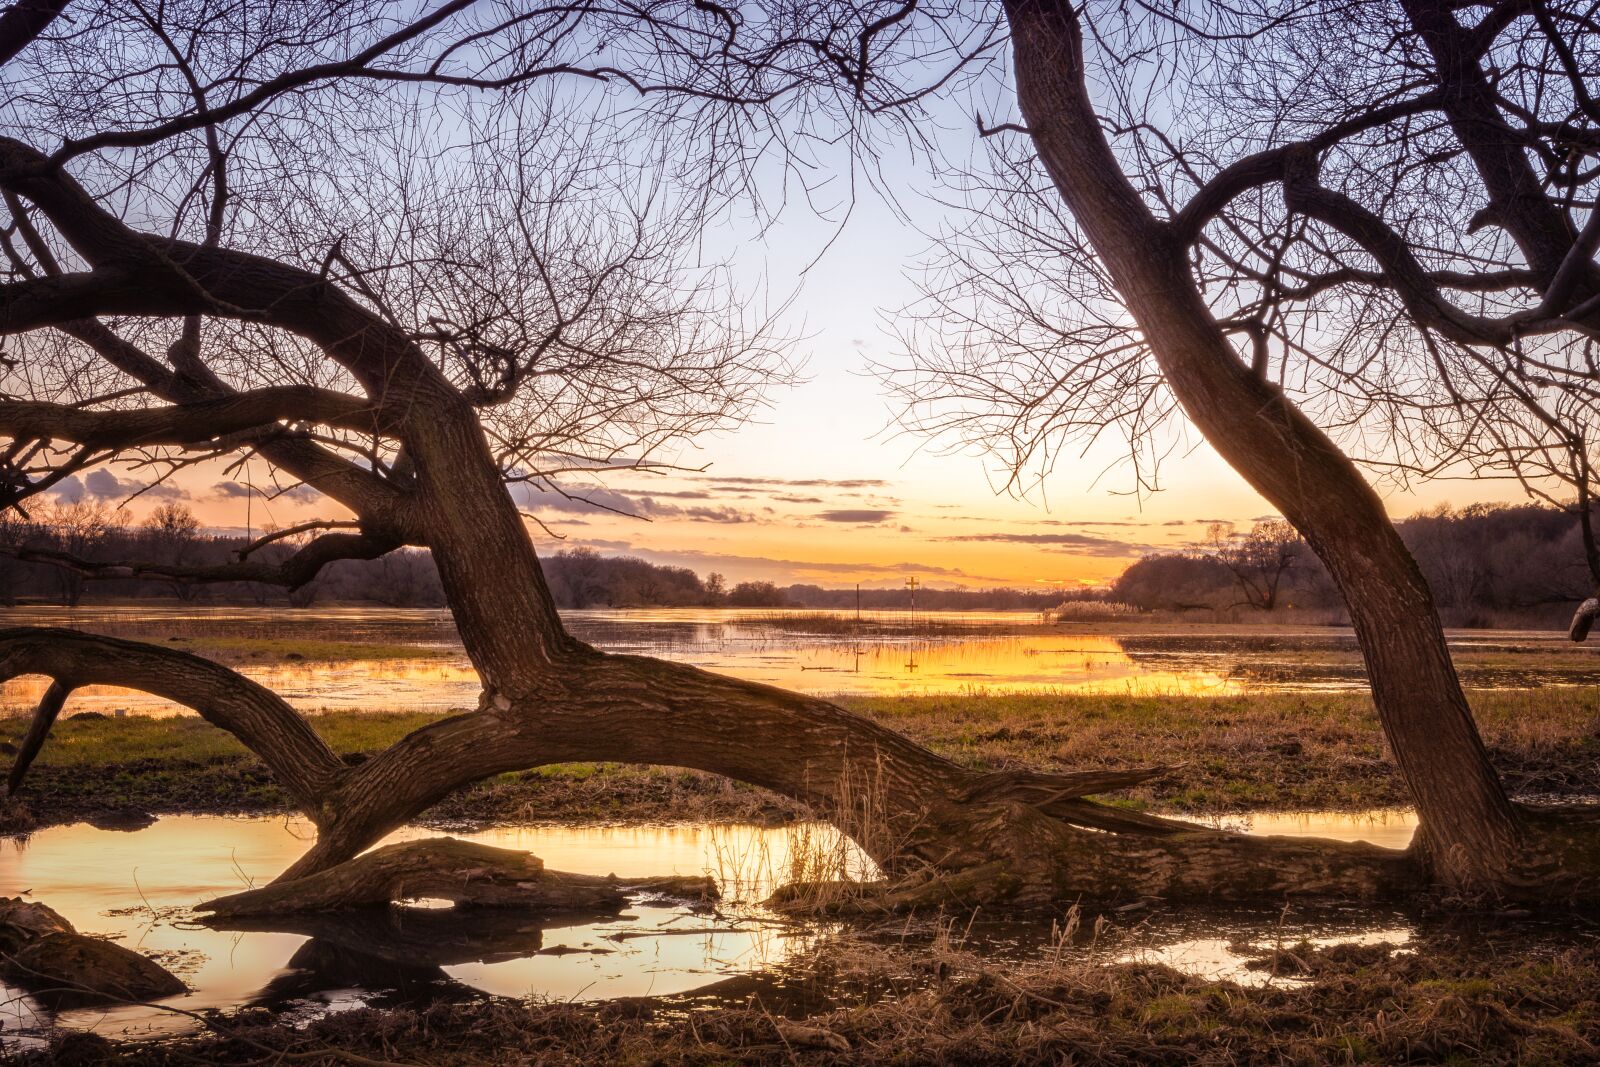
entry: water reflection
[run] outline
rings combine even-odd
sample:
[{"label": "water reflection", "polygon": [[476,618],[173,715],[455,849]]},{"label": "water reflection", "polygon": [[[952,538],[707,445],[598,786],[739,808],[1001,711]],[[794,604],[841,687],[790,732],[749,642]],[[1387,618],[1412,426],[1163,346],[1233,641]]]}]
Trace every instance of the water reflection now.
[{"label": "water reflection", "polygon": [[[844,851],[834,831],[817,827],[778,829],[739,825],[615,828],[512,827],[460,836],[495,845],[532,850],[554,869],[627,877],[657,874],[710,874],[718,879],[734,918],[712,918],[663,903],[641,903],[618,915],[539,916],[484,910],[467,914],[416,908],[274,922],[271,929],[214,929],[196,922],[195,903],[270,880],[306,848],[311,828],[301,819],[173,816],[135,833],[108,832],[82,824],[48,829],[23,840],[0,841],[0,886],[49,904],[85,932],[106,935],[165,964],[193,990],[166,1003],[188,1011],[258,1004],[289,1011],[358,1006],[385,997],[448,989],[581,1000],[676,993],[781,963],[810,935],[749,908],[785,877],[798,841],[819,841]],[[189,1018],[144,1006],[73,1010],[57,1017],[59,1024],[129,1037],[191,1030]],[[43,1025],[47,1019],[30,997],[3,987],[2,1034]],[[433,836],[435,831],[406,827],[387,841]]]},{"label": "water reflection", "polygon": [[[236,919],[226,931],[198,923],[191,908],[200,901],[272,878],[305,848],[310,829],[302,819],[172,816],[136,833],[115,833],[80,824],[43,830],[30,838],[0,843],[0,886],[50,904],[85,932],[108,935],[161,961],[193,990],[166,1003],[185,1010],[262,1005],[293,1016],[359,1006],[484,993],[584,1000],[683,993],[737,976],[770,972],[807,950],[824,931],[766,913],[754,904],[790,875],[805,852],[819,850],[843,856],[847,874],[871,876],[869,864],[828,828],[811,825],[777,829],[735,824],[638,827],[512,827],[462,835],[493,845],[531,850],[555,869],[630,877],[654,874],[711,874],[729,899],[714,913],[643,900],[619,915],[532,916],[513,911],[404,908],[273,921],[269,930]],[[1327,940],[1403,943],[1411,934],[1404,918],[1359,909],[1334,918],[1267,914],[1195,919],[1182,915],[1140,922],[1136,914],[1117,922],[1130,928],[1121,958],[1161,961],[1204,976],[1261,981],[1238,944]],[[1228,820],[1228,825],[1255,833],[1297,833],[1402,846],[1416,824],[1409,812],[1345,815],[1311,812]],[[147,1006],[66,1011],[53,1022],[119,1036],[147,1036],[191,1030],[193,1020]],[[987,954],[1029,959],[1052,949],[1037,923],[979,927],[973,945]],[[1,1032],[13,1041],[53,1019],[16,990],[4,990]],[[388,841],[432,835],[434,831],[407,827]]]},{"label": "water reflection", "polygon": [[1315,837],[1349,841],[1362,841],[1382,847],[1400,850],[1410,846],[1419,822],[1414,811],[1402,809],[1378,809],[1356,813],[1329,811],[1262,812],[1214,817],[1185,817],[1221,829],[1236,830],[1257,835]]},{"label": "water reflection", "polygon": [[1278,974],[1270,964],[1264,966],[1260,951],[1307,945],[1320,949],[1337,945],[1390,945],[1403,948],[1412,941],[1414,929],[1402,916],[1365,913],[1340,917],[1260,916],[1242,921],[1237,917],[1212,923],[1206,934],[1135,947],[1119,955],[1118,960],[1162,964],[1209,981],[1229,981],[1253,987],[1275,981],[1295,984],[1302,979]]},{"label": "water reflection", "polygon": [[[1325,628],[1231,631],[1224,627],[1119,628],[1120,632],[1044,626],[1033,613],[975,612],[879,613],[860,620],[833,612],[718,609],[567,611],[565,620],[576,635],[607,650],[652,655],[807,693],[861,695],[931,694],[995,691],[1224,696],[1244,693],[1362,690],[1367,684],[1354,639],[1348,631]],[[206,642],[223,643],[227,662],[305,710],[408,709],[441,710],[475,704],[480,688],[446,612],[399,609],[157,608],[142,606],[76,609],[29,607],[0,612],[4,625],[60,625],[208,651]],[[1498,687],[1600,683],[1600,647],[1576,648],[1557,634],[1479,631],[1450,634],[1463,678],[1469,686]],[[174,714],[180,709],[156,698],[109,687],[75,690],[70,709],[105,713]],[[47,686],[42,678],[21,678],[0,686],[0,711],[30,709]],[[426,657],[397,658],[396,646],[427,649]],[[308,650],[301,660],[283,658],[297,642]]]}]

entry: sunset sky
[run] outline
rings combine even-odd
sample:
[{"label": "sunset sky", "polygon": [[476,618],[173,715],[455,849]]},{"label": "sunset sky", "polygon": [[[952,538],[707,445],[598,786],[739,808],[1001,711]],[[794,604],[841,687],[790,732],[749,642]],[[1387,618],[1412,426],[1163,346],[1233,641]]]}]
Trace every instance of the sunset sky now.
[{"label": "sunset sky", "polygon": [[[938,228],[937,208],[904,199],[911,222],[876,201],[860,203],[839,232],[814,220],[776,229],[741,253],[739,267],[781,299],[796,293],[786,322],[805,361],[805,383],[777,391],[755,422],[735,431],[701,439],[671,459],[688,472],[613,478],[588,494],[593,500],[636,512],[637,519],[551,496],[531,503],[551,531],[534,530],[542,550],[579,545],[725,575],[727,579],[814,583],[826,586],[897,586],[912,576],[931,586],[1078,586],[1106,582],[1144,553],[1192,544],[1216,520],[1244,525],[1273,511],[1191,431],[1161,470],[1161,492],[1136,497],[1130,471],[1117,463],[1120,442],[1106,442],[1080,459],[1064,460],[1044,483],[1022,499],[996,491],[1002,479],[992,460],[896,432],[881,384],[866,371],[871,361],[893,362],[899,351],[882,315],[917,295],[911,273],[929,244],[922,233]],[[232,532],[342,515],[338,507],[306,490],[269,500],[245,490],[241,482],[267,483],[266,466],[258,461],[232,478],[217,464],[183,472],[162,494],[146,494],[128,507],[136,519],[161,499],[182,498],[212,530]],[[1437,503],[1517,499],[1515,485],[1453,481],[1383,491],[1396,518]],[[115,501],[140,484],[130,471],[95,472],[78,491]]]}]

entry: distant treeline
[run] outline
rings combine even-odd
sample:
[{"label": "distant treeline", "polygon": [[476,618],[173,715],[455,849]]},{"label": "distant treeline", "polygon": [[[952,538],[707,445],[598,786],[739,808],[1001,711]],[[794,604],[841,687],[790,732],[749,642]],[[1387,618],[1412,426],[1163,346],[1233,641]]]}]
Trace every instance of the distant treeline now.
[{"label": "distant treeline", "polygon": [[[1428,580],[1447,624],[1462,626],[1510,623],[1505,614],[1539,615],[1590,595],[1593,591],[1577,516],[1568,511],[1537,505],[1482,505],[1454,509],[1444,506],[1401,520],[1396,526]],[[1183,552],[1150,555],[1127,568],[1104,596],[1145,610],[1248,609],[1269,611],[1285,608],[1343,610],[1337,591],[1320,561],[1285,522],[1262,522],[1243,532],[1214,525],[1204,544]]]},{"label": "distant treeline", "polygon": [[[0,602],[41,601],[74,606],[84,599],[176,598],[187,601],[278,603],[306,606],[321,602],[365,602],[397,607],[442,608],[446,602],[436,569],[427,551],[404,548],[373,561],[346,560],[327,566],[314,581],[290,594],[275,586],[244,582],[200,584],[158,576],[91,580],[72,568],[0,554]],[[564,608],[654,607],[816,607],[854,609],[856,589],[827,590],[815,585],[780,586],[763,580],[729,585],[720,573],[701,576],[687,568],[658,565],[636,557],[602,555],[588,548],[562,549],[543,557],[546,576],[558,605]],[[0,546],[63,553],[92,564],[154,564],[172,567],[190,567],[233,562],[254,542],[250,537],[207,535],[183,504],[162,504],[144,523],[130,524],[125,515],[97,501],[36,507],[28,521],[13,515],[0,521]],[[1060,600],[1060,594],[1002,589],[984,591],[916,589],[914,606],[929,610],[982,609],[1046,609]],[[913,606],[910,589],[860,590],[862,609],[881,610]],[[285,558],[315,532],[254,548],[249,558],[269,562]]]},{"label": "distant treeline", "polygon": [[901,589],[828,589],[812,584],[778,585],[769,581],[751,581],[728,585],[721,573],[711,572],[703,580],[694,570],[653,564],[635,557],[601,555],[587,548],[556,551],[544,558],[544,570],[558,604],[567,608],[657,606],[758,607],[793,607],[853,610],[858,602],[865,611],[914,608],[923,610],[1012,609],[1044,610],[1059,602],[1061,594],[1001,588],[987,590]]},{"label": "distant treeline", "polygon": [[[46,503],[32,507],[26,520],[9,511],[0,517],[0,602],[41,601],[73,606],[86,599],[174,598],[185,601],[283,603],[304,606],[320,601],[368,601],[390,606],[439,607],[446,602],[431,556],[421,550],[401,550],[374,561],[340,561],[326,567],[313,582],[290,594],[278,586],[247,582],[196,583],[155,575],[126,578],[89,578],[74,568],[20,559],[2,549],[20,549],[63,554],[93,565],[152,564],[175,569],[233,563],[257,541],[253,537],[207,535],[193,514],[182,503],[162,503],[143,523],[129,523],[126,513],[93,499],[70,503]],[[316,532],[268,542],[250,551],[250,560],[271,563],[288,557]]]},{"label": "distant treeline", "polygon": [[[1461,509],[1439,508],[1399,522],[1399,530],[1426,575],[1449,625],[1483,624],[1497,614],[1568,604],[1592,593],[1577,517],[1568,512],[1544,506],[1473,505]],[[1064,600],[1060,591],[931,589],[854,589],[756,581],[730,585],[721,576],[578,548],[555,551],[543,558],[552,593],[562,608],[652,607],[802,607],[852,611],[858,602],[863,610],[1048,610]],[[1287,608],[1341,611],[1337,591],[1317,558],[1286,523],[1261,522],[1244,531],[1213,525],[1203,543],[1185,551],[1151,555],[1131,565],[1108,589],[1074,592],[1070,601],[1109,600],[1146,610],[1271,611]],[[169,598],[304,606],[319,602],[365,602],[397,607],[443,607],[446,599],[429,553],[406,548],[374,561],[342,561],[325,568],[313,582],[293,592],[254,583],[197,584],[156,576],[91,580],[73,569],[0,554],[0,602],[39,601],[73,605],[84,599]],[[0,545],[55,552],[100,565],[141,562],[183,567],[231,562],[253,543],[249,538],[207,535],[183,504],[163,504],[143,523],[132,524],[104,504],[86,501],[36,508],[30,519],[0,518]],[[250,558],[270,561],[284,558],[314,532],[256,547]]]}]

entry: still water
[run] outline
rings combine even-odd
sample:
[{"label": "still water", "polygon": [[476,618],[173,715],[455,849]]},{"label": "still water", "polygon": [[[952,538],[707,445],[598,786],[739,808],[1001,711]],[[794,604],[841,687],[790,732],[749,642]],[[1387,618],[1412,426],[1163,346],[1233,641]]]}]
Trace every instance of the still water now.
[{"label": "still water", "polygon": [[[492,994],[578,1000],[671,994],[778,964],[814,933],[752,907],[784,879],[796,848],[842,849],[848,846],[827,827],[764,828],[746,825],[504,828],[457,836],[502,847],[533,851],[552,869],[626,877],[711,874],[725,895],[719,914],[703,914],[665,902],[640,901],[617,916],[540,917],[504,909],[475,909],[464,923],[447,908],[405,907],[326,919],[287,920],[275,930],[218,930],[202,924],[192,909],[202,901],[268,882],[305,850],[312,828],[302,819],[172,816],[136,832],[104,831],[82,824],[47,829],[23,839],[0,840],[0,888],[47,903],[86,933],[106,935],[165,964],[193,990],[166,1003],[186,1011],[259,1005],[293,1013],[361,1006],[385,995],[426,993],[453,986]],[[132,1006],[65,1012],[54,1022],[116,1035],[150,1035],[191,1030],[192,1019],[169,1011]],[[38,1026],[50,1019],[28,996],[0,985],[0,1035]],[[436,836],[438,832],[407,827],[386,841]],[[859,874],[869,873],[852,850],[841,857]]]},{"label": "still water", "polygon": [[[185,1011],[265,1006],[294,1018],[367,1005],[479,993],[576,1001],[671,994],[703,988],[733,976],[770,971],[810,948],[827,929],[766,913],[758,904],[801,858],[821,852],[835,857],[843,873],[870,876],[869,864],[831,830],[814,825],[776,829],[737,824],[636,827],[514,827],[461,836],[493,845],[532,851],[554,869],[625,877],[668,874],[711,874],[726,897],[714,913],[641,900],[618,916],[541,919],[507,909],[478,909],[463,923],[448,909],[401,907],[327,919],[287,920],[272,930],[215,930],[200,923],[192,908],[201,901],[268,881],[304,850],[310,826],[300,819],[170,816],[131,834],[71,824],[0,842],[0,888],[50,904],[84,932],[107,935],[162,962],[192,990],[164,1004]],[[1365,910],[1339,921],[1275,913],[1264,920],[1238,916],[1208,921],[1196,929],[1145,921],[1114,957],[1162,961],[1207,977],[1263,982],[1228,945],[1261,939],[1404,942],[1412,935],[1406,919]],[[34,1042],[50,1024],[133,1038],[188,1031],[196,1021],[158,1006],[82,1009],[51,1016],[23,993],[0,986],[0,1042]],[[1416,825],[1409,812],[1360,814],[1280,814],[1220,824],[1253,833],[1308,834],[1404,847]],[[1014,927],[985,930],[985,952],[1018,957],[1050,951],[1043,929]],[[407,828],[388,840],[431,836],[431,831]]]},{"label": "still water", "polygon": [[[1016,612],[884,612],[862,617],[828,612],[715,609],[568,611],[564,617],[574,634],[608,651],[652,655],[807,693],[823,695],[899,695],[1008,691],[1159,695],[1215,695],[1364,689],[1366,681],[1352,634],[1339,628],[1109,627],[1046,625],[1036,614]],[[211,654],[276,691],[302,710],[439,709],[473,705],[479,685],[446,612],[371,608],[156,608],[21,608],[0,612],[0,625],[68,626]],[[1452,632],[1459,667],[1468,686],[1507,687],[1600,683],[1600,647],[1572,646],[1558,634],[1523,631]],[[110,687],[90,687],[74,692],[72,710],[173,714],[177,708],[153,698]],[[31,709],[47,683],[41,678],[22,678],[0,686],[0,711]]]}]

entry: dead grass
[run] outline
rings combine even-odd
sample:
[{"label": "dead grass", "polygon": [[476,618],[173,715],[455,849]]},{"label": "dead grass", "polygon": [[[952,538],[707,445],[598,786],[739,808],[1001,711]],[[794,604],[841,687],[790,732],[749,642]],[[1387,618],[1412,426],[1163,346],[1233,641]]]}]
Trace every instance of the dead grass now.
[{"label": "dead grass", "polygon": [[1162,965],[1108,962],[1112,953],[1044,954],[1034,962],[996,964],[950,937],[912,943],[853,933],[829,936],[776,979],[731,979],[694,995],[588,1006],[542,1002],[439,1003],[414,1009],[343,1011],[296,1030],[260,1013],[222,1024],[220,1035],[116,1047],[92,1038],[75,1038],[77,1060],[62,1045],[32,1062],[113,1062],[158,1067],[181,1063],[398,1063],[439,1065],[509,1064],[748,1065],[842,1064],[986,1067],[990,1065],[1217,1065],[1379,1063],[1591,1064],[1600,1056],[1600,951],[1592,940],[1579,945],[1514,943],[1484,948],[1473,940],[1447,938],[1404,953],[1371,948],[1356,952],[1326,951],[1309,977],[1250,986],[1199,979]]},{"label": "dead grass", "polygon": [[[1405,791],[1389,763],[1374,710],[1365,694],[1341,693],[1221,697],[1022,695],[856,698],[844,703],[901,730],[963,764],[987,770],[1009,767],[1090,769],[1160,764],[1182,764],[1166,777],[1117,795],[1122,802],[1207,814],[1269,809],[1322,808],[1357,810],[1407,803]],[[1590,686],[1474,692],[1473,707],[1487,747],[1515,793],[1600,796],[1600,691]]]}]

